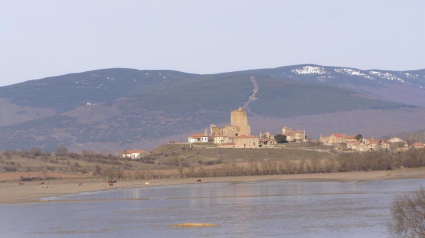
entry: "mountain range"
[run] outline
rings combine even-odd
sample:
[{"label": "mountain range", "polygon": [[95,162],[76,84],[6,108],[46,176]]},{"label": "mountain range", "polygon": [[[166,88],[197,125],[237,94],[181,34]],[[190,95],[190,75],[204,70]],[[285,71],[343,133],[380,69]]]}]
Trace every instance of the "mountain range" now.
[{"label": "mountain range", "polygon": [[126,149],[149,149],[169,141],[185,141],[188,134],[203,132],[212,123],[219,125],[230,124],[230,110],[243,106],[248,110],[248,119],[254,134],[266,131],[276,134],[285,126],[306,130],[308,138],[318,138],[320,134],[341,133],[380,137],[405,132],[425,129],[423,121],[425,114],[425,69],[408,71],[364,70],[345,67],[333,67],[308,64],[206,75],[193,74],[167,70],[141,70],[118,68],[96,70],[28,81],[0,88],[0,150],[13,149],[29,149],[35,146],[49,151],[62,144],[75,151],[92,150],[103,152],[115,152]]}]

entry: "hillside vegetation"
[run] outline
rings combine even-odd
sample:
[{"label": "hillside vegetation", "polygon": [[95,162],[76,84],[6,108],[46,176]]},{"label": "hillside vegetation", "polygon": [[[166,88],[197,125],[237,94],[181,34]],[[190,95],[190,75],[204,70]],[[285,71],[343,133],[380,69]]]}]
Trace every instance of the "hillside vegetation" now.
[{"label": "hillside vegetation", "polygon": [[352,91],[318,84],[306,84],[270,78],[260,78],[257,82],[260,89],[255,97],[260,98],[252,103],[250,107],[252,111],[264,115],[276,117],[288,117],[336,112],[340,111],[370,109],[387,109],[398,108],[406,106],[401,104],[372,99],[358,97],[358,94]]}]

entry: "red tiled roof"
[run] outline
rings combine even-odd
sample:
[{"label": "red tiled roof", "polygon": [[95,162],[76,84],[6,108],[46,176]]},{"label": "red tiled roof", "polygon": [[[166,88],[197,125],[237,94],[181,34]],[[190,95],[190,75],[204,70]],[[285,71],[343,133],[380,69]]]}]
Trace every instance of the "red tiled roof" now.
[{"label": "red tiled roof", "polygon": [[420,143],[416,142],[418,143],[413,143],[412,146],[425,146],[421,143]]},{"label": "red tiled roof", "polygon": [[332,136],[340,138],[338,137],[344,137],[344,134],[334,134],[330,135]]},{"label": "red tiled roof", "polygon": [[258,137],[251,135],[242,135],[235,138],[238,139],[243,139],[254,138],[258,138]]},{"label": "red tiled roof", "polygon": [[204,134],[194,134],[192,135],[188,136],[194,138],[206,137]]},{"label": "red tiled roof", "polygon": [[356,139],[356,136],[352,135],[345,135],[345,138],[348,139]]},{"label": "red tiled roof", "polygon": [[127,154],[138,153],[148,153],[146,151],[140,150],[127,150],[123,151],[123,154]]}]

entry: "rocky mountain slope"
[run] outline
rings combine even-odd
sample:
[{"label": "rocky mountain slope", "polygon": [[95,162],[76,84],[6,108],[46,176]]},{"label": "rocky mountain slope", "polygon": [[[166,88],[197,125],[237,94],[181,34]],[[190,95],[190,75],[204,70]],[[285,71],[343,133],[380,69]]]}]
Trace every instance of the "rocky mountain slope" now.
[{"label": "rocky mountain slope", "polygon": [[[283,126],[303,127],[314,124],[314,128],[309,127],[309,135],[313,137],[336,130],[345,134],[355,130],[367,135],[371,130],[375,136],[425,128],[420,117],[425,114],[425,70],[407,71],[360,70],[351,68],[331,67],[312,65],[299,65],[268,69],[251,70],[210,75],[201,75],[163,70],[106,69],[33,80],[0,88],[0,150],[40,147],[46,150],[52,150],[59,145],[65,145],[74,150],[90,149],[105,152],[114,152],[124,149],[141,148],[148,149],[171,140],[184,141],[186,135],[196,131],[201,132],[212,123],[221,125],[229,122],[230,110],[241,106],[251,98],[249,105],[251,112],[249,116],[254,134],[268,129],[275,133]],[[358,119],[345,126],[343,121],[347,113]],[[255,86],[250,78],[255,75]],[[340,125],[337,129],[331,125]],[[342,121],[335,122],[340,117]],[[397,122],[394,126],[394,117]]]}]

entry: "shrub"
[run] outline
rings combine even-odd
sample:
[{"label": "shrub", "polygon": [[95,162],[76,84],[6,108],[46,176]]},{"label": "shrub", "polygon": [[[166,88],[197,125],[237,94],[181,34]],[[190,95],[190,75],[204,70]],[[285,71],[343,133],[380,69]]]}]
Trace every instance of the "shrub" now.
[{"label": "shrub", "polygon": [[421,189],[411,194],[396,198],[393,202],[391,209],[392,217],[392,221],[389,228],[391,233],[396,236],[403,237],[425,237],[425,191],[422,186]]},{"label": "shrub", "polygon": [[279,135],[275,135],[274,138],[275,139],[277,143],[283,143],[287,142],[286,140],[286,136],[281,134],[277,134]]},{"label": "shrub", "polygon": [[55,161],[54,159],[50,159],[49,162],[54,164],[58,164],[60,162],[56,159]]},{"label": "shrub", "polygon": [[4,170],[8,172],[14,172],[18,170],[13,166],[6,166],[5,165]]},{"label": "shrub", "polygon": [[20,181],[35,181],[42,180],[42,178],[40,177],[26,177],[20,176]]}]

